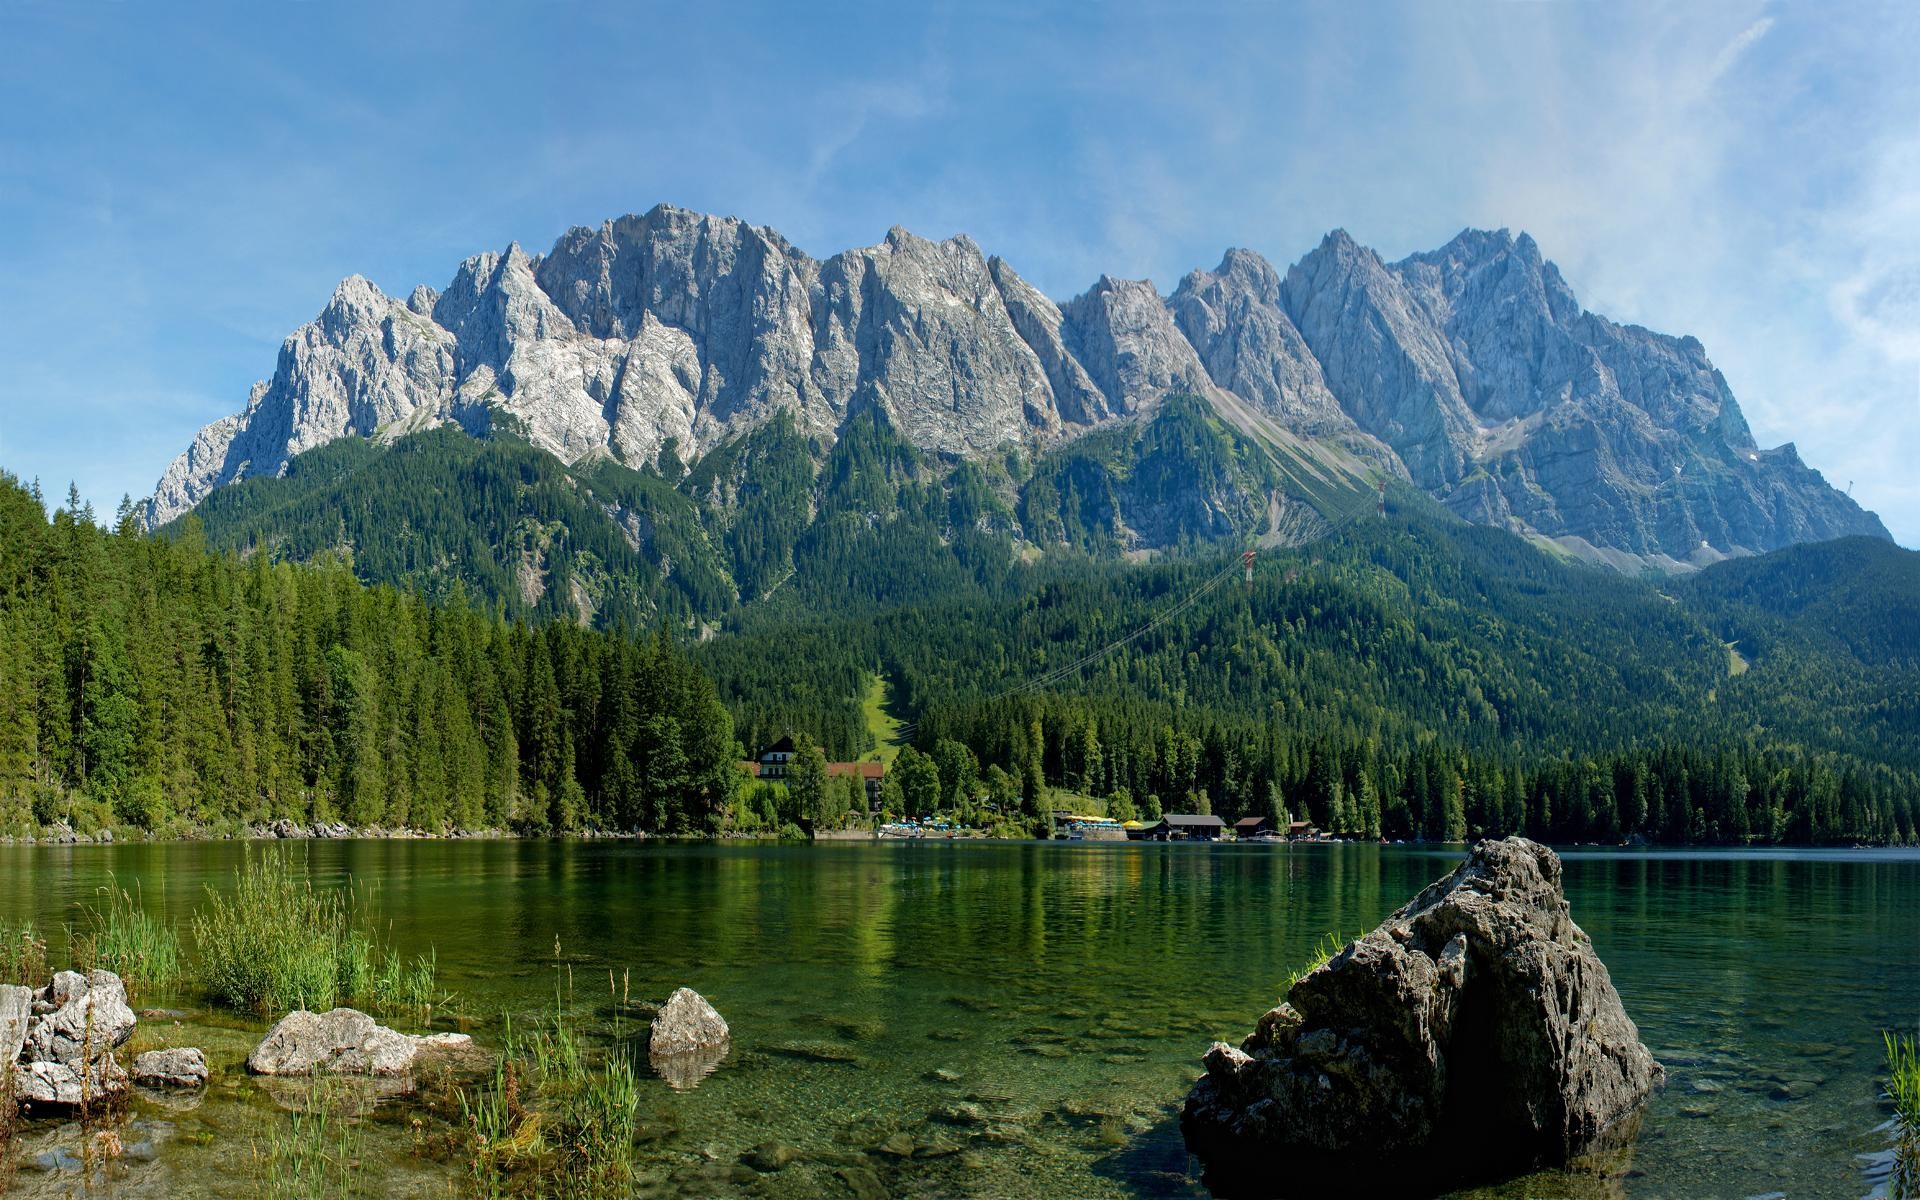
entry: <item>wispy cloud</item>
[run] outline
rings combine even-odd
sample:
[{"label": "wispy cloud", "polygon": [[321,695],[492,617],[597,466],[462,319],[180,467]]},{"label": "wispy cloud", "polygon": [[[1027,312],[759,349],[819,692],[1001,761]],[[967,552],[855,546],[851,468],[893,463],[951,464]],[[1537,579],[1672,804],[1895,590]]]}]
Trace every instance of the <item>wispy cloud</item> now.
[{"label": "wispy cloud", "polygon": [[1755,20],[1725,45],[1708,66],[1702,86],[1710,87],[1728,73],[1748,50],[1766,36],[1775,24],[1775,19],[1769,15]]}]

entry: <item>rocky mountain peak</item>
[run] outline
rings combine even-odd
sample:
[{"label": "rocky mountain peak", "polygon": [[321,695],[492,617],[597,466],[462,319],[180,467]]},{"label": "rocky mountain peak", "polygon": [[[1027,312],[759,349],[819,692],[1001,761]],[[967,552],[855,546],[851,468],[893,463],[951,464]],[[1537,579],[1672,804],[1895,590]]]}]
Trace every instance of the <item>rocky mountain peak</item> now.
[{"label": "rocky mountain peak", "polygon": [[802,432],[830,443],[855,411],[877,406],[913,445],[961,456],[1048,445],[1151,412],[1172,392],[1202,396],[1231,422],[1338,475],[1376,466],[1411,479],[1465,516],[1625,563],[1683,564],[1810,539],[1885,530],[1785,449],[1757,448],[1729,389],[1698,342],[1613,323],[1584,309],[1529,235],[1467,229],[1441,247],[1391,264],[1338,228],[1284,273],[1249,249],[1228,249],[1215,269],[1190,271],[1165,298],[1150,281],[1103,276],[1081,296],[1056,304],[963,234],[934,242],[895,225],[878,244],[815,260],[767,227],[666,205],[563,233],[543,256],[515,244],[466,259],[443,292],[419,286],[401,303],[358,275],[341,282],[316,319],[287,338],[272,377],[253,388],[244,412],[207,426],[161,479],[146,515],[159,525],[229,481],[283,470],[290,456],[340,436],[380,437],[451,420],[470,430],[506,429],[569,462],[594,453],[649,466],[669,438],[689,461],[786,411]]}]

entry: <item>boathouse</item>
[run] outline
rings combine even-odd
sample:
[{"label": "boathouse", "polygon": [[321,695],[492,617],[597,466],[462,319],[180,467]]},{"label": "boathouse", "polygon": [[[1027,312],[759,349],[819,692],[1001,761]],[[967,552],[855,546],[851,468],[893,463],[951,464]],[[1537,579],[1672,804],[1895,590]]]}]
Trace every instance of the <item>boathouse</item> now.
[{"label": "boathouse", "polygon": [[1227,826],[1222,818],[1210,815],[1166,814],[1159,823],[1137,831],[1130,831],[1129,836],[1137,839],[1167,841],[1217,841],[1223,838]]}]

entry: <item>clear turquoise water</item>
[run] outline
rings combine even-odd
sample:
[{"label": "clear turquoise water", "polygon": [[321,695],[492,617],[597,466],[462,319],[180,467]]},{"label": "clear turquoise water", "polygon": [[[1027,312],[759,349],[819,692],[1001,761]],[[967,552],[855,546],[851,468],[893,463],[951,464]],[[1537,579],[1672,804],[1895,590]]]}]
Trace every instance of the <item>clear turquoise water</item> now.
[{"label": "clear turquoise water", "polygon": [[[645,1196],[1202,1196],[1172,1120],[1210,1040],[1239,1040],[1322,933],[1364,930],[1459,860],[1457,848],[968,843],[792,847],[520,842],[340,842],[295,845],[317,883],[379,882],[379,903],[402,950],[435,949],[443,979],[486,1043],[504,1010],[526,1017],[560,996],[584,1015],[607,1012],[607,972],[629,973],[633,995],[658,1000],[680,984],[704,992],[733,1024],[734,1050],[716,1074],[688,1093],[649,1079],[644,1110]],[[1877,1081],[1881,1030],[1920,1024],[1920,852],[1641,853],[1568,851],[1565,875],[1575,918],[1592,936],[1670,1082],[1651,1107],[1629,1177],[1596,1189],[1593,1181],[1540,1175],[1488,1195],[1859,1196],[1869,1190],[1855,1156],[1885,1147]],[[168,1110],[140,1103],[129,1139],[155,1142],[152,1161],[119,1161],[83,1193],[84,1173],[33,1170],[32,1158],[78,1142],[72,1129],[29,1129],[17,1194],[254,1196],[260,1187],[255,1146],[282,1111],[237,1068],[260,1025],[205,1017],[165,1032],[177,1044],[205,1043],[222,1080],[196,1108]],[[0,848],[0,919],[62,928],[111,877],[176,918],[227,881],[242,849],[229,843],[152,846]],[[436,1117],[400,1101],[366,1119],[366,1194],[455,1194],[409,1122]],[[749,1148],[772,1139],[801,1152],[796,1165],[765,1175],[740,1164]]]}]

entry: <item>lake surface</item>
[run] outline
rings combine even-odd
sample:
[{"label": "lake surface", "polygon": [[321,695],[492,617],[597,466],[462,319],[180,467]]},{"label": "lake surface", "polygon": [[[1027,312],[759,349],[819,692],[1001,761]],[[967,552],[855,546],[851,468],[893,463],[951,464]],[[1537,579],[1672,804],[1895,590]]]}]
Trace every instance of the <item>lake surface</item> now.
[{"label": "lake surface", "polygon": [[[733,1052],[717,1072],[692,1092],[646,1080],[644,1196],[1203,1196],[1172,1119],[1211,1039],[1238,1041],[1325,932],[1361,932],[1460,861],[1460,850],[1429,847],[980,843],[834,844],[800,847],[610,843],[365,841],[292,844],[318,885],[379,880],[378,902],[402,951],[435,950],[442,978],[483,1044],[498,1036],[501,1011],[526,1019],[556,1001],[604,1017],[609,971],[629,973],[632,995],[657,1001],[681,984],[702,991],[733,1025]],[[1669,1082],[1651,1105],[1629,1177],[1596,1191],[1592,1181],[1543,1175],[1485,1195],[1860,1196],[1870,1190],[1856,1156],[1884,1149],[1880,1031],[1920,1024],[1920,851],[1567,852],[1565,874],[1574,917],[1590,934]],[[197,1107],[136,1104],[134,1135],[156,1144],[152,1162],[123,1162],[87,1191],[84,1173],[35,1170],[30,1159],[78,1138],[45,1124],[28,1130],[17,1195],[250,1196],[260,1192],[258,1144],[285,1113],[238,1067],[263,1024],[203,1017],[167,1034],[178,1044],[205,1044],[219,1079]],[[69,927],[110,877],[177,919],[230,879],[243,848],[220,844],[0,848],[0,920]],[[446,1167],[421,1153],[414,1105],[388,1104],[364,1122],[367,1195],[453,1195]],[[744,1151],[771,1139],[798,1149],[800,1163],[764,1176],[740,1164]]]}]

